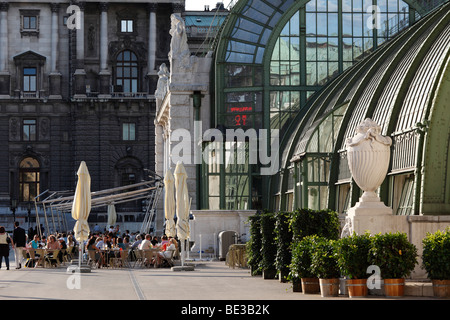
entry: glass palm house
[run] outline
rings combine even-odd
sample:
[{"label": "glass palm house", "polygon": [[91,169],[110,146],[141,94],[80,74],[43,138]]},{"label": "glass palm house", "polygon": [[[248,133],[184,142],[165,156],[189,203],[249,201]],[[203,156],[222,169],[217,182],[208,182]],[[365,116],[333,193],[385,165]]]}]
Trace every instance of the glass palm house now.
[{"label": "glass palm house", "polygon": [[[443,129],[448,130],[448,122],[430,129],[429,123],[431,111],[439,109],[435,97],[441,88],[439,78],[448,71],[449,33],[449,7],[447,1],[400,0],[240,0],[234,7],[223,24],[220,37],[216,40],[214,70],[215,103],[211,106],[212,122],[217,129],[266,129],[272,134],[278,132],[279,148],[270,151],[279,153],[279,167],[275,175],[260,175],[261,164],[251,162],[252,151],[248,141],[223,141],[223,152],[209,155],[213,157],[222,157],[220,164],[210,162],[202,164],[201,209],[241,210],[269,208],[276,210],[292,210],[298,207],[307,207],[315,209],[330,208],[343,213],[356,202],[361,192],[351,177],[346,161],[345,139],[354,135],[356,125],[369,116],[382,127],[383,133],[393,138],[391,167],[387,178],[379,190],[382,200],[392,207],[395,214],[417,214],[421,210],[426,210],[424,187],[435,175],[448,175],[448,160],[443,160],[438,172],[428,176],[420,173],[424,166],[426,148],[448,150],[448,137],[439,142],[429,135]],[[450,203],[450,176],[442,182],[444,208]],[[413,88],[420,88],[424,84],[419,97]],[[244,153],[233,152],[239,146]],[[206,149],[213,142],[203,142]]]}]

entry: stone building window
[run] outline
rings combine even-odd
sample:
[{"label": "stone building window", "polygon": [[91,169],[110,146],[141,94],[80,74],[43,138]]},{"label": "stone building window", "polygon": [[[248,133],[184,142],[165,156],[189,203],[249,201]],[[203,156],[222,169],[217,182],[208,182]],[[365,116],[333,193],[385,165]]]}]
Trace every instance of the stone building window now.
[{"label": "stone building window", "polygon": [[134,123],[123,123],[122,126],[122,139],[126,141],[132,141],[136,140],[136,124]]},{"label": "stone building window", "polygon": [[121,20],[121,32],[124,33],[133,33],[133,20],[126,19],[122,19],[124,20]]},{"label": "stone building window", "polygon": [[138,70],[138,60],[136,54],[129,50],[124,50],[118,54],[116,62],[116,67],[115,76],[116,78],[115,83],[116,85],[115,92],[132,93],[138,92],[139,83]]},{"label": "stone building window", "polygon": [[37,88],[37,69],[35,68],[24,68],[23,71],[23,89],[24,93],[29,93],[36,92]]},{"label": "stone building window", "polygon": [[36,196],[40,193],[40,175],[39,168],[40,170],[39,162],[35,159],[31,157],[28,157],[23,159],[20,163],[19,168],[19,198],[20,202],[26,202],[33,201]]},{"label": "stone building window", "polygon": [[24,119],[23,122],[23,141],[36,141],[36,131],[37,133],[36,126],[36,119]]},{"label": "stone building window", "polygon": [[38,10],[20,10],[20,28],[21,36],[39,36],[39,17],[40,11]]}]

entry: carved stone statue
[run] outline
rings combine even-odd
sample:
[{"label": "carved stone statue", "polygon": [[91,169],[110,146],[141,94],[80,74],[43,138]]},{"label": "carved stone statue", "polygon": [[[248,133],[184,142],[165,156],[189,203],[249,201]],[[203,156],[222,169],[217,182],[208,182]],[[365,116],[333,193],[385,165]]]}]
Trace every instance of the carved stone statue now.
[{"label": "carved stone statue", "polygon": [[167,67],[165,63],[162,63],[160,67],[158,74],[159,78],[157,84],[157,88],[155,92],[155,95],[156,99],[163,100],[168,90],[168,83],[170,74]]},{"label": "carved stone statue", "polygon": [[187,69],[191,68],[196,56],[191,56],[187,41],[186,29],[184,20],[176,14],[171,14],[171,28],[169,32],[172,37],[170,45],[170,50],[168,55],[171,65],[171,69],[173,73],[175,69],[179,68],[183,69]]}]

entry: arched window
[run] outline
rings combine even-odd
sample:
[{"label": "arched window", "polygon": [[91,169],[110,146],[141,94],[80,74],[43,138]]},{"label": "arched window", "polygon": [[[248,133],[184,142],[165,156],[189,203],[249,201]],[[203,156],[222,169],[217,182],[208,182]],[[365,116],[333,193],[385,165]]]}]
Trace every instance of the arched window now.
[{"label": "arched window", "polygon": [[39,163],[36,159],[31,157],[28,157],[23,159],[20,163],[19,168],[19,186],[20,190],[19,199],[22,203],[23,202],[33,201],[36,196],[40,193],[40,167]]},{"label": "arched window", "polygon": [[138,92],[139,83],[138,70],[138,60],[136,54],[128,50],[126,50],[119,53],[117,57],[116,66],[115,78],[116,92],[133,93]]}]

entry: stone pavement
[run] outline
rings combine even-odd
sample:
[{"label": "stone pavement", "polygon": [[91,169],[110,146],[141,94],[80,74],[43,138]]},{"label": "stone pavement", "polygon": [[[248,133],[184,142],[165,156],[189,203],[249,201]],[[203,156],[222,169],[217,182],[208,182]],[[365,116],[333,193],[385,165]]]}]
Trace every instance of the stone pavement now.
[{"label": "stone pavement", "polygon": [[[247,300],[326,300],[318,294],[310,295],[292,292],[291,283],[281,283],[277,280],[264,280],[260,277],[251,277],[248,269],[238,268],[234,269],[230,268],[222,261],[194,261],[195,266],[194,271],[173,271],[168,268],[95,269],[91,273],[73,274],[67,272],[67,266],[49,269],[39,268],[27,268],[15,269],[14,257],[12,253],[10,261],[10,268],[8,272],[3,261],[0,273],[0,300],[17,299],[43,300],[56,299],[119,300]],[[399,299],[432,299],[431,297],[417,296],[406,296]],[[365,300],[386,300],[384,296],[368,296]],[[336,300],[350,300],[345,296],[327,299]]]}]

